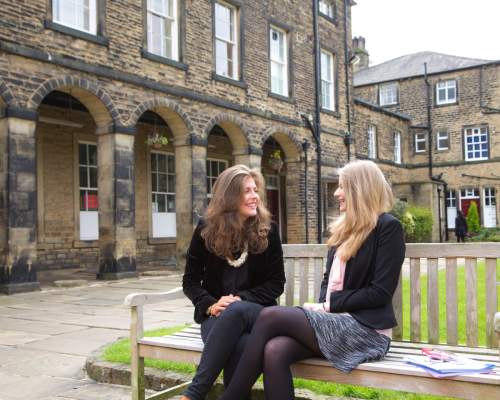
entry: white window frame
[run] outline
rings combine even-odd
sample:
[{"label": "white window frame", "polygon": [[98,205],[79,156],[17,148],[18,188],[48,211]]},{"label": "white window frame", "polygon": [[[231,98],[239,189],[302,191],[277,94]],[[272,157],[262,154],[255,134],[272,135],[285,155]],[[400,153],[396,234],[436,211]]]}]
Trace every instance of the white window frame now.
[{"label": "white window frame", "polygon": [[[149,155],[151,185],[150,189],[151,197],[152,231],[152,237],[157,238],[176,237],[176,183],[175,160],[175,155],[170,152],[151,150]],[[159,155],[165,157],[165,170],[161,172],[158,168],[158,157],[156,160],[157,168],[153,171],[152,158],[153,156],[157,157]],[[164,196],[165,204],[165,210],[161,211],[158,208],[157,196]],[[165,182],[165,191],[159,190],[159,175],[166,175]],[[172,158],[173,171],[169,171],[169,158]],[[168,205],[173,196],[173,208]],[[157,180],[156,185],[152,182],[155,174]],[[169,177],[173,177],[173,183],[169,185]],[[155,191],[154,186],[157,186]]]},{"label": "white window frame", "polygon": [[393,135],[394,141],[394,162],[397,164],[401,164],[402,162],[401,140],[401,132],[397,131],[394,131]]},{"label": "white window frame", "polygon": [[[288,45],[288,32],[275,26],[270,26],[269,33],[269,47],[270,69],[270,92],[286,97],[289,97],[289,77],[288,56],[289,52]],[[273,50],[274,32],[277,35],[281,35],[283,39],[283,46],[282,53],[280,48],[279,54],[274,54]],[[273,66],[277,69],[282,71],[282,75],[275,78],[273,76]],[[281,91],[278,89],[281,89],[274,84],[273,85],[274,79],[279,79],[280,83],[282,86]]]},{"label": "white window frame", "polygon": [[[475,127],[469,127],[464,129],[464,141],[465,161],[472,161],[485,160],[489,159],[489,147],[488,128],[484,126],[479,126]],[[486,150],[487,155],[483,157],[482,153]],[[480,153],[477,157],[476,155],[478,151]],[[471,139],[469,142],[469,138]]]},{"label": "white window frame", "polygon": [[[216,1],[214,4],[214,43],[215,65],[215,73],[220,76],[227,77],[235,80],[239,80],[239,46],[238,23],[238,8],[222,1]],[[225,30],[229,33],[229,37],[222,36],[218,30],[219,24],[224,22],[217,18],[218,10],[222,10],[224,9],[229,12],[229,26]],[[231,53],[232,59],[230,60],[227,55],[229,46],[233,46]],[[218,51],[218,44],[224,46],[224,51]],[[232,74],[230,65],[232,62]]]},{"label": "white window frame", "polygon": [[[453,79],[436,82],[436,104],[439,105],[449,104],[456,103],[457,99],[457,81]],[[444,98],[442,101],[440,98],[440,93],[444,93]],[[451,97],[449,92],[453,88],[453,97]]]},{"label": "white window frame", "polygon": [[[89,192],[94,192],[98,200],[98,184],[97,143],[86,141],[78,141],[78,176],[79,226],[79,239],[86,241],[99,239],[99,204],[97,204],[97,209],[89,210],[88,201],[86,202],[85,209],[82,209],[81,196],[81,192],[84,191],[88,199]],[[92,146],[96,148],[96,164],[89,164],[89,146]],[[80,175],[80,169],[85,167],[87,184],[86,186],[81,186]],[[86,153],[87,163],[82,163],[80,157],[80,145],[86,146]],[[90,169],[96,169],[96,186],[90,186]]]},{"label": "white window frame", "polygon": [[[419,132],[421,133],[415,133],[414,136],[414,145],[415,153],[425,153],[427,150],[427,133],[423,133]],[[424,148],[420,150],[419,146],[422,142],[424,144]]]},{"label": "white window frame", "polygon": [[368,158],[372,159],[376,159],[377,157],[377,130],[375,125],[368,125],[367,134]]},{"label": "white window frame", "polygon": [[[227,160],[212,158],[207,158],[206,161],[207,167],[206,165],[207,183],[207,198],[211,199],[212,197],[212,190],[216,180],[219,175],[222,171],[228,168],[228,162]],[[215,175],[212,170],[210,164],[212,162],[216,162],[218,166],[216,167],[220,171],[219,174]],[[224,165],[224,168],[221,170],[220,169],[220,165]]]},{"label": "white window frame", "polygon": [[390,83],[379,84],[379,105],[384,106],[393,105],[398,103],[398,86],[397,82],[388,82]]},{"label": "white window frame", "polygon": [[[54,22],[80,31],[95,35],[97,34],[97,0],[52,0],[52,13]],[[64,12],[64,6],[66,6],[66,11],[72,13],[73,20],[78,22],[69,21],[66,19],[69,15],[62,15]],[[85,15],[84,17],[85,10],[88,10],[88,29],[84,28]],[[78,13],[79,10],[81,14]]]},{"label": "white window frame", "polygon": [[336,106],[335,103],[335,97],[334,64],[335,58],[333,53],[323,50],[321,50],[321,107],[327,110],[334,111]]},{"label": "white window frame", "polygon": [[[449,150],[449,132],[447,131],[438,131],[436,134],[436,147],[438,151]],[[441,143],[443,141],[447,141],[448,143],[448,145],[446,146],[442,146]]]},{"label": "white window frame", "polygon": [[[147,46],[150,53],[163,57],[177,61],[179,61],[179,21],[178,0],[161,0],[162,10],[157,10],[153,8],[155,2],[152,0],[147,0]],[[153,18],[157,18],[161,19],[160,32],[156,35],[153,33]],[[171,54],[168,55],[166,43],[169,39],[171,43]],[[167,21],[170,21],[171,25],[171,32],[166,32]],[[154,43],[153,44],[155,35],[160,38],[160,43]],[[169,13],[169,9],[171,10],[171,14]]]},{"label": "white window frame", "polygon": [[335,17],[334,12],[334,6],[332,1],[330,0],[319,0],[319,12],[324,15],[328,16],[328,17],[333,19]]}]

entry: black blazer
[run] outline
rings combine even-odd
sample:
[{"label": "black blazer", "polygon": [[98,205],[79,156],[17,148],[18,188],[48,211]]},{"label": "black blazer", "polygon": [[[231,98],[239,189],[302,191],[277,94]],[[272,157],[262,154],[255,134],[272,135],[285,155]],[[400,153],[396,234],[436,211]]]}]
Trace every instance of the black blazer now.
[{"label": "black blazer", "polygon": [[[226,293],[222,293],[223,271],[227,261],[211,252],[206,248],[204,240],[200,234],[204,222],[200,222],[194,232],[187,256],[185,272],[183,278],[183,290],[185,294],[192,302],[195,307],[194,318],[197,323],[201,323],[207,318],[206,311],[210,305],[215,304],[222,295],[229,295]],[[234,294],[247,301],[254,302],[265,306],[276,305],[276,300],[284,291],[285,276],[281,243],[276,224],[272,224],[268,237],[268,248],[260,254],[249,254],[247,259],[248,275],[247,287]]]},{"label": "black blazer", "polygon": [[[403,230],[399,221],[391,215],[385,213],[380,215],[376,227],[369,235],[356,254],[347,262],[344,279],[343,290],[331,293],[330,300],[330,312],[340,313],[347,312],[360,323],[374,329],[388,329],[397,325],[392,305],[392,298],[398,284],[401,269],[405,254],[405,246]],[[329,275],[336,249],[332,247],[329,251],[327,261],[327,267],[321,287],[319,302],[325,302]]]}]

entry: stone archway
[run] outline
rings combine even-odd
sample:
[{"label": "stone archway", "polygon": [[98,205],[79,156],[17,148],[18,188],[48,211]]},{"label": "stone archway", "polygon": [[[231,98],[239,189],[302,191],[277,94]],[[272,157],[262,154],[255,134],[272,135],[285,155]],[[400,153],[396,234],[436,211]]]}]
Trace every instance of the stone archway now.
[{"label": "stone archway", "polygon": [[66,93],[79,100],[88,110],[95,122],[97,128],[95,133],[106,133],[112,131],[115,126],[119,125],[119,119],[120,115],[111,98],[97,83],[80,77],[67,75],[59,78],[53,78],[46,81],[39,86],[27,102],[27,108],[31,110],[37,110],[45,97],[51,92],[55,90]]},{"label": "stone archway", "polygon": [[[136,130],[136,141],[134,149],[136,161],[136,176],[137,233],[139,244],[138,258],[142,262],[149,262],[155,259],[165,261],[166,256],[176,256],[178,266],[183,263],[193,230],[193,166],[195,162],[192,155],[193,126],[188,115],[175,101],[165,98],[153,98],[140,103],[130,115],[128,124]],[[168,138],[168,144],[162,145],[155,149],[145,143],[151,129],[157,134]]]}]

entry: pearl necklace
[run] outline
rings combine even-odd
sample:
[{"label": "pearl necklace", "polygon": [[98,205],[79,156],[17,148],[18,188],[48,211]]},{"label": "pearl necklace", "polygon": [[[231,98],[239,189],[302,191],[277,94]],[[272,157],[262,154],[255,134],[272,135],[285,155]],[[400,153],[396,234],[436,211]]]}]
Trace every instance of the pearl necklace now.
[{"label": "pearl necklace", "polygon": [[245,244],[245,246],[244,250],[241,254],[239,258],[235,260],[231,260],[230,258],[226,257],[226,261],[227,261],[229,265],[235,268],[238,268],[244,264],[248,256],[248,244]]}]

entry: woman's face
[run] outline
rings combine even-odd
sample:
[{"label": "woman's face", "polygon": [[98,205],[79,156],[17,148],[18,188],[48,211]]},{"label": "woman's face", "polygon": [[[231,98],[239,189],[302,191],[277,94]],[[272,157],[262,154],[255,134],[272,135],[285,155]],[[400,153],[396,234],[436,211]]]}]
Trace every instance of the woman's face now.
[{"label": "woman's face", "polygon": [[339,180],[339,185],[335,192],[334,191],[334,195],[339,203],[339,209],[341,212],[345,212],[346,210],[345,195],[343,185],[343,181],[341,177]]},{"label": "woman's face", "polygon": [[244,219],[257,215],[257,208],[259,204],[260,200],[257,187],[255,182],[253,178],[248,175],[243,181],[243,194],[239,206],[239,215]]}]

